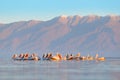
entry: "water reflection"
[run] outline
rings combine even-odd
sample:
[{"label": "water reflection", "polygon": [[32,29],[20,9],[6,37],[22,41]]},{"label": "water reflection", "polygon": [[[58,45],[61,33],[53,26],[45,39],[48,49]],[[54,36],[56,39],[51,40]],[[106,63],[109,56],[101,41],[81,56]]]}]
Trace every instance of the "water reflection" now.
[{"label": "water reflection", "polygon": [[2,60],[4,61],[0,62],[0,80],[33,80],[81,80],[79,79],[84,80],[119,80],[120,78],[119,76],[120,72],[120,59],[115,60],[111,60],[111,59],[103,62],[99,61],[100,62],[94,61],[62,61],[58,62],[52,61],[41,61],[37,62],[33,61],[12,61],[14,60],[9,61],[7,60],[8,61]]}]

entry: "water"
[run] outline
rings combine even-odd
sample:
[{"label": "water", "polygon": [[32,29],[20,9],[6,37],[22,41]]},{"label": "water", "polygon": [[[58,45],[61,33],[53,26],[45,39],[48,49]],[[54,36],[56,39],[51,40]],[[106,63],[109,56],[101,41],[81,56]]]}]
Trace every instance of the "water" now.
[{"label": "water", "polygon": [[120,59],[116,59],[110,58],[105,61],[62,61],[58,62],[52,61],[37,61],[39,62],[31,61],[22,61],[4,60],[0,60],[0,80],[120,80]]}]

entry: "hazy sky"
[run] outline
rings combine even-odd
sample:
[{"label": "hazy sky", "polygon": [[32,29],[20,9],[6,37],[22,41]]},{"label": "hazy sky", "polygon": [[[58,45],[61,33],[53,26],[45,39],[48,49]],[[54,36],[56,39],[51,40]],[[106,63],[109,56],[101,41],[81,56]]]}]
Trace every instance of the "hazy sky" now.
[{"label": "hazy sky", "polygon": [[102,15],[115,14],[120,15],[120,0],[0,0],[0,23],[6,22],[5,23],[18,21],[25,20],[29,20],[33,19],[38,20],[47,20],[57,16],[64,15],[88,15],[93,14]]}]

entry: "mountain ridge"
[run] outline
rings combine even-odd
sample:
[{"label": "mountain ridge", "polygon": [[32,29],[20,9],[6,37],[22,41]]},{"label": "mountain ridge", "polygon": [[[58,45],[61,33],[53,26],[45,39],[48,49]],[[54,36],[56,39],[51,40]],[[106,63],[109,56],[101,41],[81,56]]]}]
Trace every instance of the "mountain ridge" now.
[{"label": "mountain ridge", "polygon": [[74,50],[78,51],[99,52],[101,51],[106,52],[119,52],[120,50],[120,36],[119,38],[120,32],[120,16],[113,15],[111,16],[101,16],[93,15],[83,16],[75,15],[73,16],[59,16],[47,21],[31,20],[27,21],[23,21],[6,24],[0,24],[0,51],[4,50],[13,51],[23,52],[26,51],[43,51],[47,50],[54,51],[67,51]]},{"label": "mountain ridge", "polygon": [[[100,17],[98,18],[103,17],[116,18],[118,18],[119,20],[120,16],[120,15],[113,15],[111,14],[102,16],[98,15],[90,14],[92,15],[84,15],[86,16],[79,15],[75,15],[71,16],[63,15],[55,17],[49,20],[38,20],[32,19],[34,20],[30,20],[22,21],[24,20],[20,21],[15,21],[18,22],[25,22],[34,21],[38,22],[43,21],[44,22],[45,21],[49,21],[55,18],[70,18],[77,17],[81,18],[90,17]],[[9,24],[14,23],[16,22],[4,23],[1,22],[0,24],[4,25],[2,24]]]}]

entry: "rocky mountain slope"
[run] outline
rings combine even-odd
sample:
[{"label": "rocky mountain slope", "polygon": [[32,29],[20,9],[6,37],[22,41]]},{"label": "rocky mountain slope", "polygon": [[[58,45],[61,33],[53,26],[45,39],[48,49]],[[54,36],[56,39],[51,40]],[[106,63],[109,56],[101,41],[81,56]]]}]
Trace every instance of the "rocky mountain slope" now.
[{"label": "rocky mountain slope", "polygon": [[47,21],[37,21],[33,20],[27,21],[23,21],[6,24],[0,24],[0,51],[17,51],[21,52],[28,51],[47,51],[45,50],[54,51],[71,51],[71,50],[75,51],[79,51],[96,52],[101,52],[99,51],[106,52],[120,52],[120,16],[109,16],[111,15],[105,16],[98,16],[94,15],[82,16],[77,15],[73,16],[59,16]]}]

